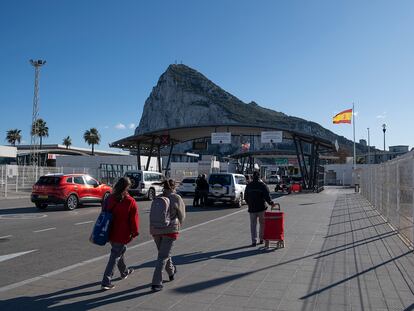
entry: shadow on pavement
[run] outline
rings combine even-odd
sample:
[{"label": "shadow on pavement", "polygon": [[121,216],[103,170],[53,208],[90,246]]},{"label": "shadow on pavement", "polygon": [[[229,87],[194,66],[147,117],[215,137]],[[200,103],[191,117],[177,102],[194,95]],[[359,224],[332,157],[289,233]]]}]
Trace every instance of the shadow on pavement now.
[{"label": "shadow on pavement", "polygon": [[[2,311],[27,310],[57,310],[61,311],[78,310],[89,310],[100,306],[107,305],[110,307],[111,304],[129,300],[153,293],[150,288],[150,284],[143,285],[119,292],[112,291],[104,291],[100,289],[100,282],[95,282],[67,289],[60,290],[53,293],[35,296],[32,297],[26,296],[4,300],[0,304],[0,308]],[[90,296],[95,296],[85,300],[72,302],[73,300]],[[93,287],[97,289],[89,290],[87,289]],[[71,302],[65,303],[66,299]],[[101,293],[102,295],[96,296]]]}]

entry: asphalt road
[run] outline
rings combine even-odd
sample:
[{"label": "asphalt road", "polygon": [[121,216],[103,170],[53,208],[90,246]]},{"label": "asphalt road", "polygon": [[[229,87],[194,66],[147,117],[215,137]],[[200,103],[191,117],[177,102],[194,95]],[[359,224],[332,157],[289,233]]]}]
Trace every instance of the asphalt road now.
[{"label": "asphalt road", "polygon": [[[100,211],[100,205],[91,205],[79,208],[73,211],[67,211],[61,206],[51,206],[44,210],[39,210],[27,199],[17,199],[9,200],[0,200],[0,287],[25,280],[68,266],[109,253],[109,245],[102,247],[91,244],[88,239],[95,221]],[[188,227],[234,212],[235,208],[217,205],[213,207],[195,208],[191,206],[192,199],[187,197],[186,201],[187,218],[183,228]],[[138,201],[140,216],[140,236],[132,242],[130,246],[149,240],[148,217],[150,202],[146,201]]]}]

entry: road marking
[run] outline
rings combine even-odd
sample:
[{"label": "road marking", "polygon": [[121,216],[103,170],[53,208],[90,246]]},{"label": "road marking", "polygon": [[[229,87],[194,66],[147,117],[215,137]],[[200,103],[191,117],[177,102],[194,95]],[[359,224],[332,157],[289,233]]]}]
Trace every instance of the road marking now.
[{"label": "road marking", "polygon": [[93,223],[93,221],[87,221],[83,222],[76,223],[73,225],[81,225],[86,224]]},{"label": "road marking", "polygon": [[[45,278],[57,275],[64,272],[69,271],[74,269],[109,257],[109,254],[107,254],[77,263],[45,274],[22,281],[1,287],[0,288],[0,292],[4,292],[10,290],[32,283]],[[180,230],[183,232],[191,230],[210,223],[219,220],[221,220],[239,213],[246,211],[246,207],[242,209],[237,211],[202,223]],[[134,249],[154,242],[152,240],[148,240],[148,241],[138,244],[128,248],[128,250]]]},{"label": "road marking", "polygon": [[47,215],[45,214],[6,214],[4,215],[0,215],[0,219],[17,220],[24,220],[37,219],[47,217]]},{"label": "road marking", "polygon": [[27,254],[38,250],[29,250],[31,251],[20,252],[12,254],[4,255],[0,256],[0,262],[2,262],[13,258]]},{"label": "road marking", "polygon": [[52,227],[54,228],[48,228],[39,230],[33,231],[35,233],[47,231],[56,229],[56,227]]},{"label": "road marking", "polygon": [[2,239],[6,239],[12,237],[12,235],[6,235],[8,236],[4,236],[0,237],[0,241]]}]

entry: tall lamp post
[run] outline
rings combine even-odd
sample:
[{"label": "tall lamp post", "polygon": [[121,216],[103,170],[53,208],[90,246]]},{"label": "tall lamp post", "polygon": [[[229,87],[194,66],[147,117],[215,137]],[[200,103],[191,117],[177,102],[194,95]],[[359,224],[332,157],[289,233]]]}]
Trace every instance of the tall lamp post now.
[{"label": "tall lamp post", "polygon": [[47,61],[41,60],[32,60],[31,58],[30,63],[35,69],[35,79],[34,88],[33,107],[32,118],[31,131],[31,135],[30,158],[30,164],[36,167],[39,163],[38,142],[38,135],[36,125],[37,127],[37,122],[39,111],[39,98],[38,94],[39,90],[39,78],[40,70],[41,66],[45,65]]},{"label": "tall lamp post", "polygon": [[385,135],[386,131],[386,127],[387,127],[385,123],[382,125],[383,135],[383,150],[386,151]]}]

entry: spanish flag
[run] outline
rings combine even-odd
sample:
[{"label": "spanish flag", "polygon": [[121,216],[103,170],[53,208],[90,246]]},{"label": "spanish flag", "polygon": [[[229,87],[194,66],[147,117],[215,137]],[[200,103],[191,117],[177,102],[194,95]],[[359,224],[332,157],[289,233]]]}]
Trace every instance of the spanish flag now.
[{"label": "spanish flag", "polygon": [[351,124],[352,122],[351,123],[352,118],[352,114],[353,110],[352,109],[348,109],[348,110],[343,111],[339,113],[333,117],[333,124],[346,123]]}]

